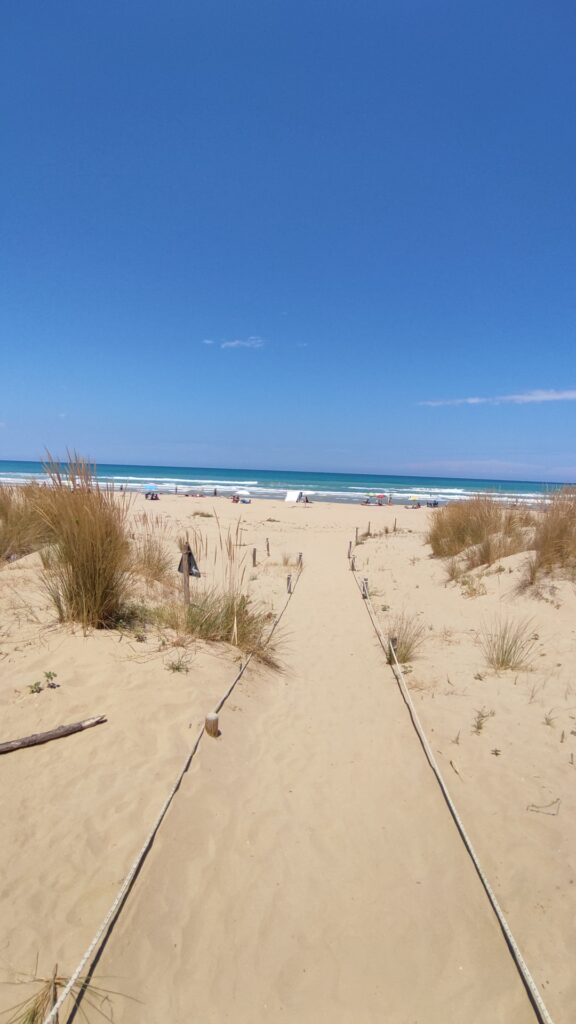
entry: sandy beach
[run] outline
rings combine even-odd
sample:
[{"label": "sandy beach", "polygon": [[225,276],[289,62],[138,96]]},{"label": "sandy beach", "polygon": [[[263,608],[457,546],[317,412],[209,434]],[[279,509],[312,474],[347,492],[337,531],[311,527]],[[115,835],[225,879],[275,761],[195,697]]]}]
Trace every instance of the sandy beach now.
[{"label": "sandy beach", "polygon": [[[571,965],[575,950],[576,693],[574,665],[576,594],[568,581],[551,580],[536,594],[516,591],[527,555],[514,554],[452,583],[425,543],[429,510],[259,501],[239,506],[225,499],[164,496],[152,509],[164,521],[178,565],[177,536],[197,526],[214,539],[218,527],[241,525],[250,594],[277,615],[286,601],[286,578],[301,551],[305,566],[280,624],[282,671],[251,664],[220,714],[220,738],[205,737],[97,963],[93,983],[120,995],[104,996],[101,1008],[115,1022],[202,1024],[278,1022],[348,1024],[524,1024],[538,1019],[424,754],[357,587],[346,553],[356,530],[372,532],[355,549],[356,569],[366,579],[383,631],[404,611],[425,625],[424,643],[405,671],[409,688],[451,794],[555,1024],[571,1020],[576,989]],[[66,739],[0,757],[2,832],[0,863],[2,917],[0,1011],[32,992],[27,976],[72,972],[111,904],[202,723],[237,673],[239,656],[235,649],[196,641],[181,651],[150,629],[138,639],[129,630],[88,632],[58,624],[39,581],[40,558],[36,553],[0,569],[0,700],[3,741],[94,715],[106,714],[107,724]],[[496,673],[487,666],[480,644],[481,629],[498,615],[530,621],[535,653],[529,669]],[[32,694],[29,687],[49,672],[59,685]],[[151,510],[141,494],[133,498],[133,514]],[[169,668],[182,655],[186,671]]]}]

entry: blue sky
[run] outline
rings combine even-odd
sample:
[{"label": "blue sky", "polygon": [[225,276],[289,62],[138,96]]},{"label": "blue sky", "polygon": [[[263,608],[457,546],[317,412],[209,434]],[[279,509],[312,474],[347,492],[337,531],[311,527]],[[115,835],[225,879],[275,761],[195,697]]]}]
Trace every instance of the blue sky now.
[{"label": "blue sky", "polygon": [[423,0],[247,0],[228,2],[101,0],[96,4],[7,0],[0,43],[2,150],[0,280],[0,458],[39,458],[45,446],[61,455],[69,445],[101,461],[215,466],[374,471],[576,480],[575,251],[576,7],[568,3]]}]

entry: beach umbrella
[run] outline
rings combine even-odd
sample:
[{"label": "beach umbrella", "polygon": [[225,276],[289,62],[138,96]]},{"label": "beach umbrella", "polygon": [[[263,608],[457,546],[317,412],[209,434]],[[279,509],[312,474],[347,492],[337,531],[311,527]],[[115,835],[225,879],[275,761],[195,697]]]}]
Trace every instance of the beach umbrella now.
[{"label": "beach umbrella", "polygon": [[148,492],[153,491],[157,491],[158,489],[157,485],[155,483],[151,482],[151,483],[146,484],[144,489]]},{"label": "beach umbrella", "polygon": [[247,489],[243,488],[238,488],[240,489],[236,489],[235,494],[239,496],[245,496],[249,497],[251,492]]}]

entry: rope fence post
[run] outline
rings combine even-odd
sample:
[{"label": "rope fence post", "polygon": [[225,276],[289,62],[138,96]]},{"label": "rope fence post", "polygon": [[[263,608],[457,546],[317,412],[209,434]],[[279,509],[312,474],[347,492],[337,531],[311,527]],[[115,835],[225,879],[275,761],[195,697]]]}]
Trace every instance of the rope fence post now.
[{"label": "rope fence post", "polygon": [[290,594],[292,593],[292,575],[288,573],[287,578],[287,593]]}]

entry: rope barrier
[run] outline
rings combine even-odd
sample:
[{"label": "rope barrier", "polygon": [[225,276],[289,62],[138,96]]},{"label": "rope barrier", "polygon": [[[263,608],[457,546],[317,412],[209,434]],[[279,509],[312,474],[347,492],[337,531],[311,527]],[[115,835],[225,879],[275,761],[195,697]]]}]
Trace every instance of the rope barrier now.
[{"label": "rope barrier", "polygon": [[[85,969],[93,958],[100,945],[103,938],[115,921],[134,880],[143,864],[168,810],[197,751],[205,731],[204,724],[200,729],[173,786],[132,865],[127,873],[113,902],[76,968],[50,1011],[45,1017],[42,1024],[56,1024],[59,1011],[82,976]],[[215,713],[219,712],[228,699],[245,672],[254,656],[250,654],[224,695],[216,705]],[[290,602],[302,573],[301,569],[296,576],[290,592],[282,608],[271,627],[266,643],[269,643]]]},{"label": "rope barrier", "polygon": [[401,694],[406,705],[413,725],[428,762],[435,776],[449,810],[498,921],[508,947],[540,1024],[554,1024],[536,984],[524,959],[494,892],[483,869],[449,792],[418,716],[390,638],[387,642],[381,631],[372,602],[367,590],[354,571],[354,578],[362,596],[368,613],[381,646],[388,659]]}]

